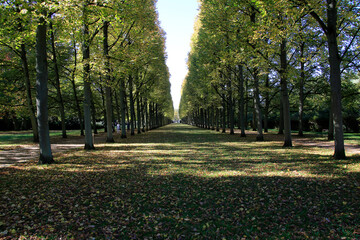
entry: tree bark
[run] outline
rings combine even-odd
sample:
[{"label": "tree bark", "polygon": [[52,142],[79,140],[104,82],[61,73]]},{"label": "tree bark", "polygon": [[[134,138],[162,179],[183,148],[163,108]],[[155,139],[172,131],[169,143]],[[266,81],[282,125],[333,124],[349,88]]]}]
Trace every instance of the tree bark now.
[{"label": "tree bark", "polygon": [[135,113],[134,106],[133,89],[133,78],[130,74],[129,79],[129,90],[130,106],[130,118],[131,116],[130,123],[131,135],[135,135],[134,123],[134,119]]},{"label": "tree bark", "polygon": [[106,85],[105,92],[106,111],[107,130],[107,137],[106,141],[107,143],[111,143],[115,142],[113,136],[113,121],[112,106],[111,87],[107,86]]},{"label": "tree bark", "polygon": [[290,107],[287,82],[287,59],[286,44],[286,40],[284,39],[281,44],[280,55],[281,66],[280,70],[281,86],[281,91],[283,104],[284,124],[284,147],[292,147],[291,130],[291,122]]},{"label": "tree bark", "polygon": [[74,68],[72,72],[71,80],[72,86],[75,102],[76,107],[80,124],[80,135],[83,136],[84,136],[84,128],[82,112],[80,106],[80,102],[77,95],[77,90],[75,80],[75,76],[77,65],[77,49],[75,41],[74,42],[73,48],[74,52]]},{"label": "tree bark", "polygon": [[145,104],[144,102],[145,108],[145,116],[146,120],[145,125],[145,130],[148,131],[149,131],[150,125],[149,127],[150,122],[149,117],[149,113],[148,102],[146,98],[145,100]]},{"label": "tree bark", "polygon": [[268,122],[269,114],[270,98],[269,89],[270,91],[269,75],[266,76],[265,85],[266,88],[265,93],[265,101],[264,118],[264,132],[268,133]]},{"label": "tree bark", "polygon": [[280,97],[279,112],[280,113],[279,120],[279,129],[278,133],[279,135],[283,135],[284,133],[284,124],[283,103],[282,96],[280,93]]},{"label": "tree bark", "polygon": [[90,85],[90,89],[91,105],[91,113],[92,125],[94,134],[98,134],[98,131],[96,123],[96,111],[95,104],[92,91]]},{"label": "tree bark", "polygon": [[337,0],[327,0],[327,35],[329,54],[330,74],[331,96],[332,111],[334,123],[335,137],[334,159],[346,159],[343,132],[342,102],[341,99],[341,72],[340,67],[341,59],[339,53],[337,39]]},{"label": "tree bark", "polygon": [[124,100],[126,112],[127,124],[127,130],[130,130],[130,112],[127,99],[126,91],[125,89],[124,95],[125,93],[124,98]]},{"label": "tree bark", "polygon": [[41,18],[36,31],[36,81],[37,95],[36,99],[37,111],[37,115],[39,135],[39,145],[40,151],[39,164],[49,164],[54,162],[51,149],[49,130],[48,117],[48,89],[47,84],[48,80],[47,57],[46,45],[47,39],[46,40],[47,30],[45,19]]},{"label": "tree bark", "polygon": [[[102,112],[104,119],[104,132],[108,133],[107,132],[107,116],[106,112],[105,93],[102,86],[100,84],[99,89],[100,87],[100,92],[102,103]],[[102,82],[102,79],[100,74],[100,82]],[[92,106],[94,106],[93,102],[92,101]],[[94,114],[93,117],[92,119],[94,119]],[[94,109],[94,108],[95,107],[91,108]],[[93,124],[94,126],[94,121]]]},{"label": "tree bark", "polygon": [[225,133],[226,131],[226,102],[223,98],[223,102],[222,115],[222,133]]},{"label": "tree bark", "polygon": [[260,102],[260,95],[258,77],[258,70],[256,69],[254,69],[253,77],[254,79],[254,106],[256,117],[256,122],[257,132],[256,141],[262,141],[264,140],[263,133],[262,120],[262,116]]},{"label": "tree bark", "polygon": [[210,129],[215,130],[215,108],[216,107],[212,106],[211,111],[211,120],[212,118],[211,122],[212,128]]},{"label": "tree bark", "polygon": [[239,78],[239,83],[238,81],[239,89],[239,118],[241,133],[241,137],[246,137],[245,128],[245,112],[244,89],[244,79],[243,66],[241,65],[238,66],[239,72],[238,74]]},{"label": "tree bark", "polygon": [[337,30],[338,25],[337,20],[338,16],[337,11],[337,0],[326,0],[327,8],[327,23],[325,24],[321,19],[314,11],[310,12],[310,13],[319,24],[323,31],[326,35],[327,39],[329,55],[330,75],[331,95],[331,106],[334,124],[335,138],[334,159],[346,159],[345,152],[343,129],[342,104],[341,99],[341,72],[340,68],[341,58],[339,54],[338,44],[337,39],[338,35]]},{"label": "tree bark", "polygon": [[333,112],[331,108],[332,108],[332,104],[330,102],[329,116],[329,120],[328,135],[328,140],[334,140],[334,127]]},{"label": "tree bark", "polygon": [[304,55],[304,48],[305,44],[306,43],[302,42],[300,48],[301,53],[300,56],[301,60],[300,61],[300,70],[301,68],[299,87],[299,129],[298,134],[299,136],[303,136],[303,122],[304,104],[304,92],[305,74],[305,62],[303,61]]},{"label": "tree bark", "polygon": [[145,132],[146,121],[145,117],[146,118],[145,106],[146,106],[144,99],[141,96],[141,112],[142,128],[142,132]]},{"label": "tree bark", "polygon": [[103,26],[103,53],[105,60],[105,74],[106,72],[105,81],[105,97],[106,113],[107,131],[107,135],[106,142],[109,143],[113,143],[115,142],[113,136],[113,124],[112,107],[111,90],[110,83],[111,79],[110,72],[109,51],[108,40],[108,31],[109,23],[108,21],[104,21]]},{"label": "tree bark", "polygon": [[121,112],[119,104],[118,93],[119,92],[115,91],[115,103],[116,111],[117,121],[120,122],[121,120],[121,115],[120,111]]},{"label": "tree bark", "polygon": [[232,81],[231,76],[228,76],[229,79],[228,84],[228,102],[229,112],[228,110],[229,117],[229,121],[230,135],[234,135],[234,118],[235,120],[234,114],[235,116],[234,109],[234,103],[233,96],[232,85]]},{"label": "tree bark", "polygon": [[120,99],[121,117],[121,138],[126,138],[126,112],[125,93],[126,95],[125,88],[125,83],[124,79],[120,79]]},{"label": "tree bark", "polygon": [[158,105],[156,102],[155,107],[155,114],[156,124],[156,128],[160,127],[159,126],[159,110],[158,112],[159,108],[158,110]]},{"label": "tree bark", "polygon": [[55,86],[57,93],[57,100],[59,105],[60,111],[61,122],[62,130],[62,137],[67,139],[66,128],[65,111],[63,99],[61,91],[60,81],[60,77],[57,59],[56,53],[55,42],[55,38],[53,26],[51,20],[49,26],[50,27],[50,31],[51,45],[52,49],[53,61],[55,77]]},{"label": "tree bark", "polygon": [[86,3],[84,3],[83,16],[83,37],[84,39],[82,44],[83,62],[83,70],[84,92],[84,116],[85,138],[85,143],[84,150],[91,150],[96,148],[94,146],[91,126],[91,94],[90,71],[90,63],[89,65],[90,57],[90,41],[89,30],[86,7]]},{"label": "tree bark", "polygon": [[219,112],[219,108],[216,108],[216,118],[215,116],[216,120],[216,131],[220,131],[219,122],[219,114],[220,116]]},{"label": "tree bark", "polygon": [[137,123],[138,121],[137,128],[137,133],[140,134],[141,134],[141,111],[140,104],[141,106],[140,101],[140,96],[138,95],[136,100],[137,104]]},{"label": "tree bark", "polygon": [[21,45],[21,49],[20,53],[25,77],[25,85],[27,102],[27,106],[31,123],[33,135],[33,142],[37,143],[39,140],[38,125],[36,117],[35,118],[36,112],[33,104],[31,90],[31,85],[30,76],[27,58],[26,52],[25,45],[23,42]]}]

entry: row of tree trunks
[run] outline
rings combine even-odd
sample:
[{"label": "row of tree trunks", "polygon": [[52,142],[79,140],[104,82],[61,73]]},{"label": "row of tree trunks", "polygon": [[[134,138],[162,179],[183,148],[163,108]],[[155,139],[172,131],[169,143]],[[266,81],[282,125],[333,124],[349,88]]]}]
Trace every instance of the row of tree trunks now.
[{"label": "row of tree trunks", "polygon": [[[41,17],[36,32],[36,87],[37,93],[36,97],[37,115],[37,120],[35,117],[35,110],[32,103],[30,77],[26,53],[25,44],[22,44],[18,54],[21,58],[25,76],[25,85],[27,96],[27,102],[33,130],[33,135],[34,141],[39,141],[40,149],[39,163],[46,164],[54,162],[51,149],[48,119],[48,82],[47,43],[47,27],[45,19]],[[77,64],[77,48],[74,40],[74,68],[70,78],[73,90],[81,128],[81,135],[84,135],[85,129],[85,144],[84,149],[89,150],[94,149],[94,140],[92,132],[92,125],[94,128],[94,133],[97,133],[96,122],[96,112],[91,90],[92,83],[90,77],[90,43],[100,29],[96,29],[91,37],[90,35],[87,8],[89,3],[84,1],[82,14],[83,36],[82,48],[83,62],[83,75],[84,97],[83,104],[84,112],[83,117],[80,107],[80,101],[78,97],[75,80],[75,76]],[[106,142],[114,142],[113,131],[113,93],[115,93],[117,116],[121,117],[122,131],[122,138],[126,137],[126,131],[125,112],[127,107],[126,94],[125,79],[120,80],[120,89],[115,90],[111,88],[111,72],[109,58],[109,53],[108,32],[109,22],[105,21],[102,27],[103,33],[103,53],[105,61],[105,74],[104,78],[105,82],[105,93],[101,89],[105,114],[107,135]],[[133,81],[132,75],[129,78],[129,91],[130,111],[127,116],[131,126],[131,134],[134,134],[135,122],[139,135],[142,131],[159,127],[169,122],[162,113],[157,103],[147,103],[146,99],[143,101],[139,94],[134,100]],[[60,76],[55,43],[55,36],[53,27],[50,20],[50,38],[52,58],[55,76],[54,83],[57,93],[57,99],[60,111],[62,127],[62,136],[66,139],[65,110],[64,103],[61,91],[60,80]],[[118,104],[118,91],[120,94],[120,107]],[[137,105],[136,108],[138,114],[135,114],[135,100]]]}]

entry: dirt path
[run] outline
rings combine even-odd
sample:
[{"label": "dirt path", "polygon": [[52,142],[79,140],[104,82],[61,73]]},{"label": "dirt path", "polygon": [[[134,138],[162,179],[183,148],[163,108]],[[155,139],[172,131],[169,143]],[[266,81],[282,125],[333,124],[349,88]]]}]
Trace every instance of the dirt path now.
[{"label": "dirt path", "polygon": [[[0,146],[0,168],[4,167],[8,167],[12,165],[28,161],[37,159],[39,154],[39,148],[37,144],[24,144],[8,149],[4,148],[2,150]],[[76,136],[69,136],[66,140],[59,137],[52,139],[52,145],[51,145],[53,153],[63,152],[78,148],[81,149],[84,145],[84,137]],[[329,149],[334,149],[334,141],[316,141],[306,137],[301,137],[293,136],[293,142],[294,146],[307,146],[324,148]],[[360,145],[346,144],[345,146],[347,154],[360,154]],[[95,136],[95,144],[104,143],[106,137],[105,133],[100,133]],[[271,134],[271,139],[274,141],[282,141],[284,136]],[[254,135],[257,133],[253,131],[248,131],[246,135]],[[234,132],[240,134],[239,129]],[[266,135],[265,138],[266,141]]]},{"label": "dirt path", "polygon": [[[39,148],[38,144],[24,144],[13,147],[5,148],[2,149],[0,146],[0,168],[7,167],[16,164],[28,161],[37,159],[39,156]],[[51,139],[52,145],[51,143],[52,152],[55,153],[63,152],[78,148],[81,149],[84,145],[84,137],[78,136],[68,136],[67,140],[60,137],[53,138]],[[95,144],[100,144],[98,143],[104,142],[105,137],[105,133],[101,133],[95,136]]]}]

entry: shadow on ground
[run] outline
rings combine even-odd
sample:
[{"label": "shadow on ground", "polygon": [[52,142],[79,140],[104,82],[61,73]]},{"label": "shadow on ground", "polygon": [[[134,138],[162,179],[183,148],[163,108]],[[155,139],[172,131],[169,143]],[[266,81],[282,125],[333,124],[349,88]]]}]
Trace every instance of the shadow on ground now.
[{"label": "shadow on ground", "polygon": [[118,143],[99,146],[95,151],[88,152],[81,150],[67,152],[58,156],[56,165],[38,166],[31,162],[9,168],[0,169],[0,210],[0,237],[9,238],[30,237],[90,239],[228,239],[255,238],[264,239],[283,238],[287,239],[324,238],[337,239],[343,238],[355,239],[360,237],[360,191],[359,156],[355,155],[346,160],[338,161],[332,160],[327,151],[312,147],[285,149],[280,147],[277,141],[258,143],[245,139],[180,125],[173,125],[123,140],[117,139]]}]

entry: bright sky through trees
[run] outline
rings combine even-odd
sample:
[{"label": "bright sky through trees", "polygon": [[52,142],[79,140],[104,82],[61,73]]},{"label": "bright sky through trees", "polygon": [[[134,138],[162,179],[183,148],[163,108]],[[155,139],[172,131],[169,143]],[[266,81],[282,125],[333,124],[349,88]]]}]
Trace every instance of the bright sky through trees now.
[{"label": "bright sky through trees", "polygon": [[190,41],[193,31],[194,21],[196,17],[198,8],[198,4],[197,0],[158,0],[157,5],[161,26],[166,33],[166,51],[168,55],[167,63],[171,76],[170,80],[171,82],[171,93],[175,109],[178,109],[181,95],[181,85],[187,73],[187,67],[186,63],[187,55],[190,50]]}]

